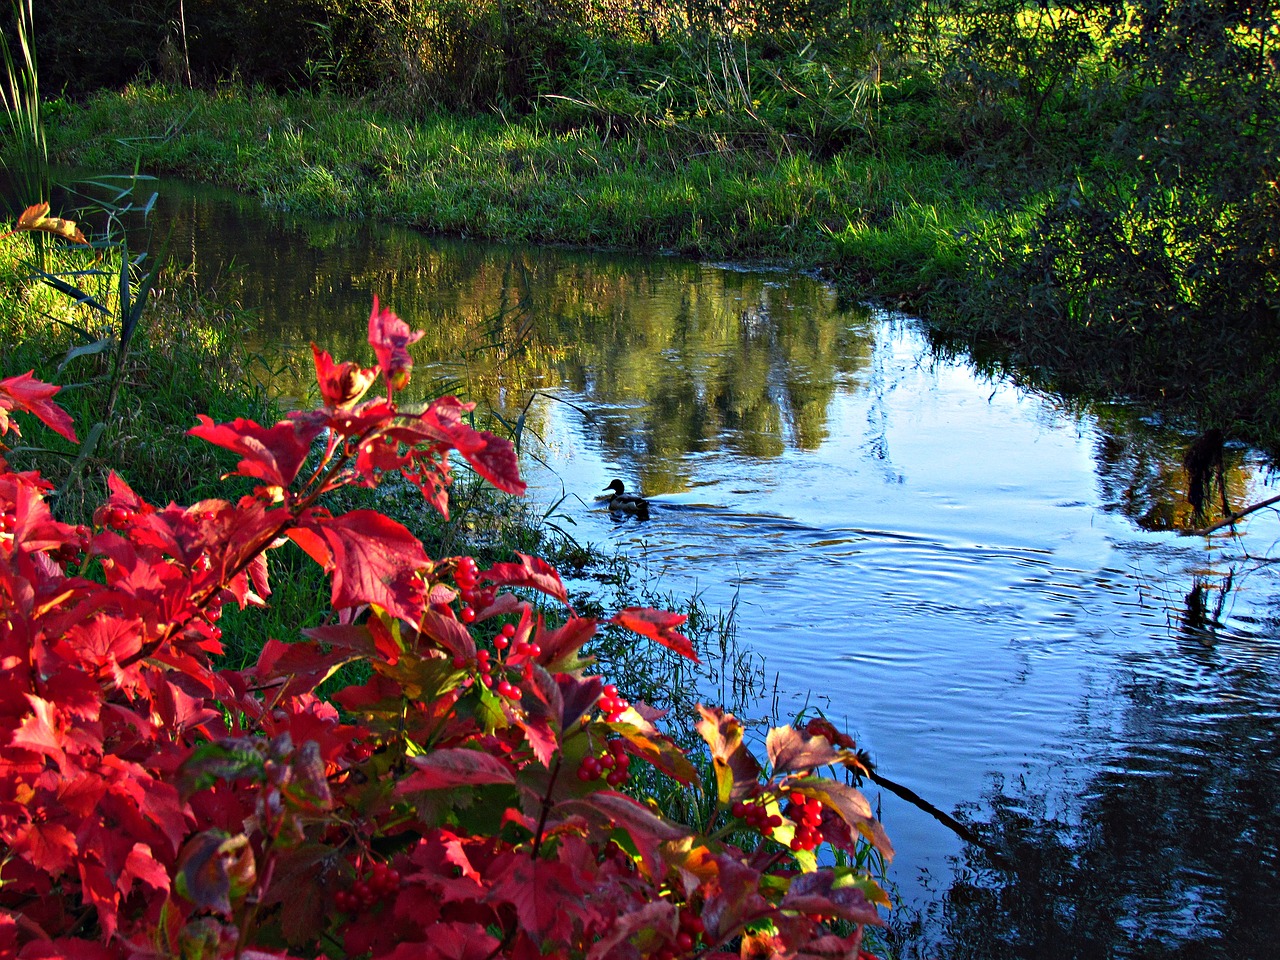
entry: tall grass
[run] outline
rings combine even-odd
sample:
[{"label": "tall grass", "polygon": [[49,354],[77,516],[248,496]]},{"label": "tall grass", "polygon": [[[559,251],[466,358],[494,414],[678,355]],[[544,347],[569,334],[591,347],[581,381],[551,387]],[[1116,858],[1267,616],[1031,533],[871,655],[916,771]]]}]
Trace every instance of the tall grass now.
[{"label": "tall grass", "polygon": [[50,187],[48,150],[42,118],[34,30],[33,0],[14,0],[13,4],[18,44],[17,52],[12,51],[5,33],[0,31],[0,56],[3,60],[6,85],[0,92],[3,101],[8,135],[5,143],[0,149],[0,158],[16,196],[16,211],[27,205],[50,200]]}]

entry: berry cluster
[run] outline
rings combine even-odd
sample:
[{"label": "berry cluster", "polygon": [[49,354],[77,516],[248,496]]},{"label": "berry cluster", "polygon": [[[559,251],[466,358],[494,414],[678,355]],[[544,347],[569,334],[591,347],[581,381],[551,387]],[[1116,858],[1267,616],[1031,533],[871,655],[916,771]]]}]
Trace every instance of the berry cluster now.
[{"label": "berry cluster", "polygon": [[[476,657],[481,683],[491,689],[495,689],[498,694],[512,700],[518,700],[521,696],[519,688],[504,677],[498,680],[495,687],[492,656],[487,650],[482,649],[477,651]],[[498,669],[502,669],[501,663]]]},{"label": "berry cluster", "polygon": [[118,530],[122,529],[133,519],[133,512],[125,507],[114,505],[99,507],[95,519],[99,526],[114,528]]},{"label": "berry cluster", "polygon": [[390,898],[399,890],[401,879],[400,872],[384,863],[374,863],[366,877],[357,879],[349,890],[340,890],[334,894],[334,906],[341,912],[353,914],[369,909],[378,903]]},{"label": "berry cluster", "polygon": [[474,558],[470,556],[463,556],[458,559],[454,576],[455,581],[461,591],[466,592],[472,592],[477,585],[479,575],[478,566]]},{"label": "berry cluster", "polygon": [[477,607],[483,608],[494,600],[494,589],[480,590],[478,565],[473,557],[463,556],[458,559],[453,578],[459,589],[460,598],[463,604],[459,612],[459,619],[466,624],[473,623],[477,618]]},{"label": "berry cluster", "polygon": [[820,828],[823,808],[821,801],[815,798],[793,794],[786,813],[796,824],[796,830],[790,846],[793,851],[806,851],[815,849],[824,839]]},{"label": "berry cluster", "polygon": [[[524,675],[529,676],[532,672],[532,661],[542,653],[539,644],[520,641],[511,644],[517,629],[513,624],[505,624],[494,640],[494,647],[501,653],[509,650],[504,662],[497,662],[498,679],[495,685],[495,656],[486,649],[478,650],[474,661],[480,683],[509,699],[518,700],[522,697],[519,687],[504,676],[503,672],[517,660],[524,660]],[[460,670],[468,667],[468,659],[456,655],[452,661],[455,668]]]},{"label": "berry cluster", "polygon": [[611,722],[617,721],[630,705],[628,701],[619,695],[617,687],[611,683],[603,687],[602,694],[598,702],[599,707],[605,715],[606,721]]},{"label": "berry cluster", "polygon": [[743,801],[738,801],[733,804],[730,811],[733,816],[744,821],[748,827],[756,830],[766,837],[771,836],[774,830],[783,825],[783,819],[779,814],[769,814],[766,800],[762,798],[756,800],[750,799]]},{"label": "berry cluster", "polygon": [[661,947],[650,955],[651,960],[671,960],[689,953],[693,950],[705,929],[704,924],[700,917],[688,910],[681,910],[679,917],[679,931],[671,941]]},{"label": "berry cluster", "polygon": [[625,783],[629,778],[628,768],[630,764],[630,757],[625,751],[624,741],[620,739],[612,739],[606,743],[607,749],[600,756],[588,755],[583,758],[579,765],[577,773],[578,778],[584,782],[604,778],[609,786],[617,787]]}]

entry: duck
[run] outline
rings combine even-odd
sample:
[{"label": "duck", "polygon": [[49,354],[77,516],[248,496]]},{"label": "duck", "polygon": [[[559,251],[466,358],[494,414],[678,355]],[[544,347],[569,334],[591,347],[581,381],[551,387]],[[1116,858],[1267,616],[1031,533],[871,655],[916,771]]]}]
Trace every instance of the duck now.
[{"label": "duck", "polygon": [[638,494],[626,493],[623,481],[615,478],[604,490],[613,492],[597,499],[606,502],[610,513],[614,515],[631,515],[643,520],[649,519],[650,502]]}]

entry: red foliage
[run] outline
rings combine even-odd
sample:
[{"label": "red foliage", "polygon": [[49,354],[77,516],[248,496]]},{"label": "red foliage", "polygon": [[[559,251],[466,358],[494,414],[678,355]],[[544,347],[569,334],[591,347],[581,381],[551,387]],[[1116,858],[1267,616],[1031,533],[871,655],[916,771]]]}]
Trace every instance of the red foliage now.
[{"label": "red foliage", "polygon": [[[581,651],[597,624],[568,610],[553,629],[513,587],[568,603],[556,570],[525,555],[482,571],[471,557],[432,560],[405,527],[374,511],[332,516],[320,502],[343,484],[376,485],[388,471],[410,477],[442,511],[447,506],[448,455],[455,451],[503,491],[523,490],[511,444],[466,425],[467,406],[447,397],[414,414],[394,404],[413,366],[406,349],[419,336],[376,302],[369,327],[378,367],[369,370],[314,351],[324,407],[266,427],[244,420],[217,426],[204,417],[191,432],[240,455],[237,472],[260,484],[242,499],[157,508],[140,500],[118,476],[91,529],[56,522],[41,477],[0,466],[0,952],[25,957],[268,957],[342,951],[349,956],[435,958],[854,957],[884,895],[865,872],[849,867],[818,868],[812,848],[825,841],[851,850],[859,833],[888,857],[892,850],[861,793],[812,773],[817,766],[857,764],[856,755],[829,737],[783,728],[768,736],[769,776],[747,749],[738,720],[705,707],[700,725],[717,773],[709,823],[684,824],[612,788],[628,781],[636,759],[695,789],[696,768],[676,745],[599,677],[587,676]],[[331,574],[334,622],[287,643],[271,641],[247,671],[217,669],[222,606],[261,604],[269,594],[268,555],[292,540]],[[14,411],[30,412],[63,435],[75,436],[50,387],[26,376],[0,381],[0,434]],[[612,621],[693,657],[677,616],[630,608]],[[314,688],[353,660],[369,665],[369,679],[320,702]],[[749,828],[770,837],[747,853],[726,838]],[[387,397],[361,400],[377,374],[387,383]]]}]

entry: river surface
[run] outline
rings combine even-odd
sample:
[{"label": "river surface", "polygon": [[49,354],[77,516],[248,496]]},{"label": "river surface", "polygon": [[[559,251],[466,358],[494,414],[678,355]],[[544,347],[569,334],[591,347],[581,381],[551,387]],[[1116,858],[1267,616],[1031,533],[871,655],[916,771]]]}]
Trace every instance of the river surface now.
[{"label": "river surface", "polygon": [[[166,188],[153,221],[202,280],[220,277],[261,321],[255,343],[268,353],[308,358],[312,339],[340,358],[369,358],[363,337],[372,295],[426,331],[415,374],[523,421],[521,444],[531,494],[573,538],[630,556],[654,585],[736,613],[737,639],[765,676],[766,699],[786,718],[808,705],[850,730],[887,776],[970,825],[1018,868],[1012,874],[922,809],[867,784],[899,853],[888,874],[902,901],[893,918],[903,957],[1266,957],[1280,940],[1280,581],[1267,559],[1280,554],[1277,515],[1263,510],[1241,525],[1242,535],[1178,536],[1192,521],[1181,460],[1190,437],[1122,403],[1083,406],[978,372],[970,361],[936,353],[916,319],[838,303],[830,288],[809,277],[708,263],[442,241],[376,225],[303,221],[210,191]],[[1273,495],[1268,470],[1252,450],[1226,448],[1226,490],[1233,507]],[[615,520],[592,500],[614,476],[654,499],[650,520]]]}]

